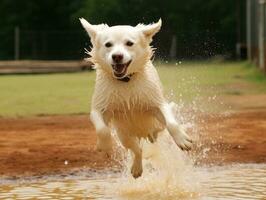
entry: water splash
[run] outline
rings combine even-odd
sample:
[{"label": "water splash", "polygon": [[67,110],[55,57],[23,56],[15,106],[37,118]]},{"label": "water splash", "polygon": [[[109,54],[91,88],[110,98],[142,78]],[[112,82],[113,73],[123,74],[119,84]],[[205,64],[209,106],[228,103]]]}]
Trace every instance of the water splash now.
[{"label": "water splash", "polygon": [[157,143],[153,144],[146,141],[142,141],[143,155],[143,162],[144,170],[142,176],[137,179],[132,178],[130,171],[130,167],[132,162],[130,154],[128,155],[126,160],[124,160],[124,170],[120,178],[114,186],[109,190],[117,191],[117,195],[124,199],[141,199],[158,200],[162,199],[163,200],[179,198],[191,198],[197,196],[197,193],[199,185],[196,178],[193,174],[194,170],[193,165],[188,156],[177,147],[167,132],[163,132],[158,138]]}]

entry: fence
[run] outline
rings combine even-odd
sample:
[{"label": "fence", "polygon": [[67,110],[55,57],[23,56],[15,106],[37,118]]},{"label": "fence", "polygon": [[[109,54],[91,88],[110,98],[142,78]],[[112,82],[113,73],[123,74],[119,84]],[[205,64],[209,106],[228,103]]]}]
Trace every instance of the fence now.
[{"label": "fence", "polygon": [[[0,42],[0,59],[23,59],[46,60],[73,60],[85,58],[84,48],[90,48],[89,39],[85,32],[86,31],[73,31],[69,30],[65,31],[37,31],[20,29],[17,27],[12,31],[4,33],[0,33],[0,37],[5,39]],[[154,45],[157,49],[156,53],[156,57],[162,59],[203,59],[219,55],[231,58],[235,55],[235,43],[236,39],[235,32],[228,33],[224,33],[212,31],[205,31],[197,32],[183,31],[173,35],[172,33],[162,30],[155,38]]]},{"label": "fence", "polygon": [[43,60],[71,60],[82,59],[84,56],[84,48],[89,48],[89,43],[88,38],[84,32],[80,31],[73,31],[69,30],[65,31],[56,31],[58,30],[50,31],[21,30],[17,26],[13,31],[3,32],[0,31],[0,36],[2,39],[0,42],[0,60],[26,59]]}]

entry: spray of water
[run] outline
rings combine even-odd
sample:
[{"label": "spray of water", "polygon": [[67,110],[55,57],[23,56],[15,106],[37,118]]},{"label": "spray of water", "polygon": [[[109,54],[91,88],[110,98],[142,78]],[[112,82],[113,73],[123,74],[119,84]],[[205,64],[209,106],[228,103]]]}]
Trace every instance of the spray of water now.
[{"label": "spray of water", "polygon": [[[167,131],[164,131],[159,137],[155,144],[151,144],[145,140],[141,142],[143,149],[143,161],[144,171],[141,177],[137,179],[132,178],[130,171],[130,167],[132,162],[130,153],[126,153],[122,162],[123,170],[121,177],[117,182],[112,190],[117,192],[117,195],[125,199],[146,199],[153,200],[182,199],[191,199],[200,195],[200,178],[196,172],[194,164],[198,158],[194,155],[186,152],[182,152],[175,144]],[[198,86],[197,79],[196,77],[189,77],[183,80],[179,80],[180,87],[187,88],[183,85],[193,85],[195,93],[190,104],[185,103],[181,92],[177,97],[172,90],[167,96],[168,100],[177,102],[174,108],[176,119],[189,133],[195,141],[199,141],[200,134],[198,133],[201,131],[197,125],[198,113],[202,113],[204,112],[202,104],[201,90]],[[197,153],[197,156],[206,156],[210,150],[207,146]],[[209,97],[208,101],[215,101],[215,97]],[[199,143],[194,146],[199,146],[204,144]],[[182,92],[186,93],[189,91],[184,91]],[[201,120],[201,124],[205,122]]]},{"label": "spray of water", "polygon": [[[130,169],[132,161],[132,156],[129,152],[125,152],[121,164],[123,171],[120,178],[118,178],[116,183],[111,185],[110,191],[115,191],[116,195],[121,198],[130,200],[133,199],[165,200],[182,199],[193,199],[199,197],[201,192],[200,178],[194,165],[197,159],[194,155],[186,152],[182,152],[176,145],[167,131],[164,131],[158,138],[156,143],[152,144],[145,140],[141,141],[143,152],[143,173],[141,177],[137,179],[135,179],[131,176]],[[196,86],[198,85],[195,77],[190,77],[189,79],[181,80],[181,84],[187,84],[188,81],[193,83],[195,92],[195,95],[190,104],[185,104],[182,98],[182,93],[179,94],[178,102],[172,90],[167,96],[169,101],[176,101],[174,112],[175,112],[176,120],[187,130],[194,140],[198,141],[200,136],[198,134],[201,130],[197,127],[198,113],[202,113],[204,112],[201,105],[203,101],[200,95],[200,88]],[[198,156],[206,157],[210,150],[207,146],[206,148],[202,148],[202,151],[196,155]],[[208,101],[214,101],[216,97],[210,97]],[[196,146],[202,145],[200,142]],[[121,148],[118,153],[121,154]]]},{"label": "spray of water", "polygon": [[[116,195],[124,199],[149,199],[149,200],[190,199],[199,195],[199,183],[194,172],[193,161],[187,152],[182,152],[176,145],[167,131],[165,129],[159,136],[156,143],[151,143],[145,140],[140,141],[143,151],[143,173],[141,177],[137,179],[133,178],[130,172],[130,168],[132,163],[132,155],[128,152],[124,152],[123,158],[120,163],[123,168],[123,171],[120,178],[116,179],[116,183],[110,186],[109,191],[116,191]],[[185,129],[191,129],[195,126],[191,117],[192,115],[188,117],[182,117],[181,112],[183,104],[176,105],[175,112],[178,122],[183,125]],[[119,154],[123,153],[119,147]],[[120,145],[117,139],[116,140],[119,146]]]},{"label": "spray of water", "polygon": [[144,171],[142,176],[137,179],[132,178],[130,173],[131,159],[130,161],[131,156],[128,156],[124,163],[125,169],[121,179],[118,182],[116,190],[123,199],[142,199],[157,200],[161,199],[163,200],[181,198],[190,198],[196,196],[198,188],[197,182],[193,173],[193,166],[191,162],[185,154],[179,150],[177,146],[172,141],[169,135],[165,131],[158,139],[157,144],[151,144],[145,141],[142,141],[144,162]]}]

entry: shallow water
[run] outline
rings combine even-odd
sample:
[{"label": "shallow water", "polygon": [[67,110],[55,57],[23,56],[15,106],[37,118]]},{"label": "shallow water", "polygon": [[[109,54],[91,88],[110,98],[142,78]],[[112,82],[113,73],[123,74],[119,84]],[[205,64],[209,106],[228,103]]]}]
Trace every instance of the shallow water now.
[{"label": "shallow water", "polygon": [[82,172],[76,175],[68,176],[64,178],[59,176],[47,177],[40,179],[8,181],[1,180],[0,185],[0,199],[66,199],[121,200],[200,200],[232,200],[251,199],[266,200],[266,164],[247,164],[226,166],[220,167],[216,166],[210,167],[195,167],[193,164],[193,158],[189,157],[186,153],[182,153],[167,134],[159,136],[157,143],[153,144],[143,141],[142,145],[143,149],[143,173],[141,177],[137,179],[132,178],[130,174],[130,167],[132,162],[130,154],[125,154],[125,158],[122,163],[123,169],[121,173],[114,173],[108,172],[100,174],[93,174]]},{"label": "shallow water", "polygon": [[[73,176],[62,177],[58,176],[50,177],[46,177],[41,179],[23,180],[0,180],[0,199],[65,199],[114,200],[242,200],[246,199],[251,200],[266,200],[266,164],[239,164],[227,166],[197,167],[193,166],[193,158],[179,149],[168,134],[161,134],[155,144],[151,144],[145,141],[141,143],[143,151],[143,173],[141,177],[137,179],[132,178],[130,174],[130,167],[132,162],[130,154],[125,154],[125,158],[122,163],[123,169],[121,173],[114,173],[108,172],[100,174],[94,174],[83,172]],[[119,155],[124,152],[118,152]]]},{"label": "shallow water", "polygon": [[[110,174],[105,176],[101,175],[90,178],[86,178],[83,176],[79,176],[68,178],[51,179],[51,180],[26,181],[19,183],[10,183],[6,184],[3,182],[0,186],[0,199],[87,199],[119,199],[123,200],[140,199],[146,199],[150,200],[155,199],[171,200],[178,199],[196,199],[203,200],[226,199],[228,200],[239,199],[266,199],[266,164],[245,164],[241,165],[237,165],[221,167],[199,168],[194,168],[195,178],[191,184],[194,185],[196,180],[197,184],[196,189],[190,191],[183,188],[174,188],[171,183],[167,186],[168,190],[162,190],[162,188],[151,188],[147,185],[142,185],[144,187],[138,187],[139,185],[138,181],[144,182],[140,179],[136,181],[128,177],[121,178],[121,174]],[[145,181],[145,184],[154,184],[153,180]],[[161,183],[155,183],[159,186]]]}]

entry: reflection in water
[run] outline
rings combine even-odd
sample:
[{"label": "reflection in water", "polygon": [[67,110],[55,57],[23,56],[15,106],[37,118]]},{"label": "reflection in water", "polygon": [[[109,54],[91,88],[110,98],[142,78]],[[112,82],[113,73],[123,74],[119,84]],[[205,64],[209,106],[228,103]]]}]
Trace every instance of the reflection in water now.
[{"label": "reflection in water", "polygon": [[[237,165],[221,167],[194,167],[188,157],[180,151],[166,133],[154,144],[143,142],[144,171],[142,177],[135,180],[130,174],[131,160],[124,159],[124,171],[120,174],[116,174],[108,173],[104,176],[96,175],[91,178],[86,178],[86,176],[81,176],[40,180],[9,183],[2,182],[0,185],[0,199],[70,199],[127,200],[180,200],[184,199],[189,200],[215,200],[256,199],[261,200],[266,199],[266,164],[241,165]],[[130,156],[125,157],[130,158]]]},{"label": "reflection in water", "polygon": [[202,181],[202,187],[205,188],[208,198],[204,199],[247,199],[249,200],[254,199],[266,200],[266,164],[258,164],[248,165],[244,165],[221,167],[215,167],[204,171],[200,171],[201,175],[206,174],[206,180]]},{"label": "reflection in water", "polygon": [[166,133],[154,144],[143,142],[144,171],[142,177],[135,180],[130,174],[131,160],[124,159],[124,171],[120,174],[116,174],[108,173],[104,176],[95,176],[92,178],[88,178],[81,176],[62,178],[57,178],[26,182],[5,183],[3,180],[0,186],[0,199],[94,199],[103,200],[107,199],[118,200],[168,200],[185,199],[190,200],[194,199],[201,200],[208,200],[219,199],[223,200],[238,199],[257,199],[261,200],[266,198],[266,165],[262,164],[246,165],[237,165],[221,167],[194,167],[188,157],[180,151]]},{"label": "reflection in water", "polygon": [[[144,183],[153,185],[152,186],[141,184],[132,180],[128,180],[124,183],[121,181],[126,181],[125,178],[118,177],[118,175],[114,175],[110,177],[101,177],[90,179],[84,179],[84,177],[77,177],[69,179],[65,179],[54,181],[44,181],[8,184],[9,185],[2,184],[0,187],[0,199],[101,199],[99,200],[108,199],[122,200],[141,199],[161,199],[165,200],[169,199],[173,200],[180,199],[219,200],[225,199],[229,200],[242,199],[256,199],[261,200],[266,198],[266,164],[254,164],[252,165],[238,165],[222,167],[202,168],[195,169],[195,173],[198,179],[199,186],[197,191],[189,192],[179,188],[175,188],[170,184],[165,188],[155,188],[154,186],[160,186],[160,182],[155,184],[153,180],[150,180]],[[133,183],[132,187],[129,186]]]},{"label": "reflection in water", "polygon": [[266,164],[237,165],[220,167],[193,167],[190,160],[179,150],[166,134],[161,136],[156,144],[143,143],[144,169],[143,176],[135,180],[130,174],[131,160],[124,159],[124,171],[120,174],[106,173],[104,176],[96,175],[91,178],[84,176],[78,176],[63,178],[51,178],[40,180],[9,182],[1,181],[0,188],[0,199],[90,199],[107,200],[105,199],[118,200],[174,200],[178,199],[195,200],[214,200],[256,199],[261,200],[266,199]]}]

